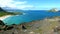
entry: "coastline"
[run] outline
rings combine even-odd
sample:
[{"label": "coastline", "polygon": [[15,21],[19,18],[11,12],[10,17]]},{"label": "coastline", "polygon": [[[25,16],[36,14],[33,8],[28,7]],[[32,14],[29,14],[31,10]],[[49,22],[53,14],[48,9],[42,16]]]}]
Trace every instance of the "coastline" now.
[{"label": "coastline", "polygon": [[[35,33],[39,33],[39,34],[42,33],[43,34],[45,33],[46,34],[56,33],[54,32],[54,28],[58,27],[58,26],[60,26],[60,22],[59,21],[60,18],[59,17],[55,17],[55,18],[46,18],[42,20],[31,21],[33,22],[25,23],[23,25],[25,25],[25,27],[27,28],[26,30],[27,30],[27,33],[28,33],[28,31],[31,31],[31,32],[29,32],[30,33],[33,32],[33,34]],[[23,32],[25,32],[23,31]],[[20,26],[19,26],[20,27]],[[32,31],[31,30],[32,30]],[[23,34],[24,34],[24,33]]]},{"label": "coastline", "polygon": [[13,15],[6,15],[1,17],[0,16],[0,20],[3,20]]}]

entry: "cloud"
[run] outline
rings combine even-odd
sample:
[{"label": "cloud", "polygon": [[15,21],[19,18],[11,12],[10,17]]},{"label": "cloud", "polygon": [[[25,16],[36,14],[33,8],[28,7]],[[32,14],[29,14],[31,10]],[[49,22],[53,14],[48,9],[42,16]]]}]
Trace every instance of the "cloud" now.
[{"label": "cloud", "polygon": [[12,2],[14,1],[10,0],[0,0],[0,5],[1,7],[5,7],[6,6]]},{"label": "cloud", "polygon": [[16,7],[19,9],[29,9],[34,7],[31,5],[21,5]]},{"label": "cloud", "polygon": [[26,4],[27,2],[28,1],[25,1],[21,2],[15,2],[15,4]]},{"label": "cloud", "polygon": [[3,7],[7,7],[20,9],[25,9],[32,8],[34,6],[32,5],[26,4],[29,2],[25,1],[21,2],[22,1],[17,2],[19,1],[9,0],[0,0],[0,6]]}]

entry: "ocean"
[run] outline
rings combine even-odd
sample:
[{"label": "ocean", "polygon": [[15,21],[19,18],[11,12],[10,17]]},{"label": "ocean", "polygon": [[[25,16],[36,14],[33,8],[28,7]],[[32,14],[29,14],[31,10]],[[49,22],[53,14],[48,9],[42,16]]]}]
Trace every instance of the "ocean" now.
[{"label": "ocean", "polygon": [[7,25],[18,24],[16,25],[24,23],[28,23],[35,20],[41,20],[45,18],[51,18],[55,16],[60,16],[60,11],[58,12],[49,12],[46,10],[31,10],[27,11],[19,11],[17,12],[22,12],[24,14],[20,15],[17,15],[9,17],[2,21]]}]

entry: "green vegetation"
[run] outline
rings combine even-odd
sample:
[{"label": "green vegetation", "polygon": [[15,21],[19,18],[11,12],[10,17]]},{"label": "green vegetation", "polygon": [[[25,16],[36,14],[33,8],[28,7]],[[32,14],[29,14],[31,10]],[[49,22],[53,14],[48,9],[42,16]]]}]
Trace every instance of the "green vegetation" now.
[{"label": "green vegetation", "polygon": [[39,29],[33,31],[37,33],[43,34],[43,30],[39,28]]},{"label": "green vegetation", "polygon": [[1,11],[0,13],[0,17],[6,15],[14,15],[21,14],[23,13],[15,12],[7,12]]},{"label": "green vegetation", "polygon": [[4,10],[0,7],[0,17],[6,15],[14,15],[23,14],[20,12],[8,12]]}]

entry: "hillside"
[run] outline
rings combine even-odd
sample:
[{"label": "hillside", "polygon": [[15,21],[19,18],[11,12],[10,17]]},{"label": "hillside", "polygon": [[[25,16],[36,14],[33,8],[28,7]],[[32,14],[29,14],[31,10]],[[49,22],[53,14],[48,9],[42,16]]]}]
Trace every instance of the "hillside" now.
[{"label": "hillside", "polygon": [[0,17],[6,15],[15,15],[20,14],[22,13],[12,12],[8,12],[4,10],[0,7]]},{"label": "hillside", "polygon": [[1,11],[5,12],[7,11],[3,10],[0,6],[0,12],[3,12]]}]

